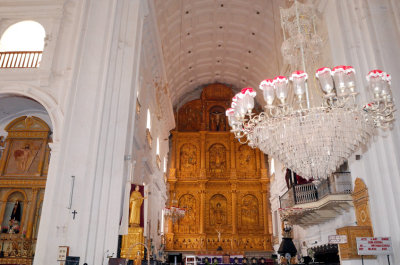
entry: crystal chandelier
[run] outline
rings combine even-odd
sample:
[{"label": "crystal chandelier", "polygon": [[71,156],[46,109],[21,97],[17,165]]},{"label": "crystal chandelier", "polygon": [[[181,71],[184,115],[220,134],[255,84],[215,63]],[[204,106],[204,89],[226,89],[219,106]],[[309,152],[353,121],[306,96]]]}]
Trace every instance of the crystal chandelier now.
[{"label": "crystal chandelier", "polygon": [[164,214],[166,218],[170,218],[174,224],[176,222],[185,216],[185,209],[183,208],[177,207],[178,203],[174,195],[174,199],[171,202],[171,206],[165,208]]},{"label": "crystal chandelier", "polygon": [[[252,112],[256,92],[251,88],[245,88],[233,97],[231,108],[226,111],[232,131],[240,142],[248,144],[278,159],[291,169],[306,179],[317,178],[326,178],[338,168],[344,161],[348,159],[361,144],[366,144],[376,128],[389,128],[394,119],[394,105],[390,90],[391,76],[380,70],[373,70],[368,73],[367,80],[372,97],[371,101],[364,106],[359,106],[356,99],[358,94],[355,81],[355,70],[350,66],[337,66],[332,69],[326,67],[317,69],[316,74],[323,96],[319,100],[320,104],[311,104],[310,99],[310,90],[307,82],[308,76],[304,71],[294,71],[290,77],[280,76],[262,81],[259,87],[262,91],[266,105],[263,112],[256,114]],[[311,52],[310,48],[318,49],[319,38],[316,34],[313,24],[313,16],[308,23],[305,15],[299,16],[300,12],[311,12],[309,6],[295,2],[293,6],[287,10],[281,11],[282,25],[288,28],[289,35],[295,36],[286,39],[282,47],[282,52],[292,64],[297,66],[300,58],[302,69],[306,69],[306,62],[314,62],[318,51]],[[314,30],[310,35],[310,28]],[[292,99],[288,94],[293,94]]]}]

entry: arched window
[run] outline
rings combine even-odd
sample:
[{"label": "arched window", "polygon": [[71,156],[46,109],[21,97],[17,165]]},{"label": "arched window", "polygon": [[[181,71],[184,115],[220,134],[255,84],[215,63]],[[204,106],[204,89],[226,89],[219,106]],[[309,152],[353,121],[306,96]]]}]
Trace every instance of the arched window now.
[{"label": "arched window", "polygon": [[5,68],[27,68],[38,67],[41,60],[45,37],[46,33],[43,27],[40,23],[33,21],[23,21],[12,25],[5,31],[0,40],[0,67]]},{"label": "arched window", "polygon": [[168,158],[164,157],[163,168],[163,172],[166,173],[167,171],[167,159]]},{"label": "arched window", "polygon": [[159,137],[157,137],[156,150],[156,155],[159,155],[160,153],[160,146]]},{"label": "arched window", "polygon": [[150,132],[151,128],[151,118],[150,109],[147,109],[147,118],[146,127]]}]

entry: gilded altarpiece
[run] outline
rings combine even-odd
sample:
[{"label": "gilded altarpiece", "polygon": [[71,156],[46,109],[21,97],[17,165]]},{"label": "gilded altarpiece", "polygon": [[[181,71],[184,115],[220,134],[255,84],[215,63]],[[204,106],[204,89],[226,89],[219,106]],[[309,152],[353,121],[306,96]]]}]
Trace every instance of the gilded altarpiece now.
[{"label": "gilded altarpiece", "polygon": [[7,125],[5,130],[8,134],[5,140],[4,149],[0,162],[0,215],[2,220],[1,235],[0,233],[1,247],[0,264],[31,264],[34,254],[34,250],[39,226],[50,155],[49,143],[50,139],[51,131],[48,125],[42,120],[36,117],[31,117],[23,116],[14,120]]},{"label": "gilded altarpiece", "polygon": [[181,208],[186,210],[185,217],[174,223],[169,218],[166,233],[166,251],[216,251],[220,246],[225,252],[266,251],[271,251],[271,218],[269,200],[269,179],[267,173],[266,160],[264,154],[258,150],[239,143],[229,131],[229,127],[225,115],[225,110],[230,107],[231,100],[233,93],[229,87],[221,84],[213,84],[204,88],[200,99],[191,101],[183,105],[176,113],[177,129],[172,132],[172,143],[169,173],[168,178],[170,198],[175,198]]}]

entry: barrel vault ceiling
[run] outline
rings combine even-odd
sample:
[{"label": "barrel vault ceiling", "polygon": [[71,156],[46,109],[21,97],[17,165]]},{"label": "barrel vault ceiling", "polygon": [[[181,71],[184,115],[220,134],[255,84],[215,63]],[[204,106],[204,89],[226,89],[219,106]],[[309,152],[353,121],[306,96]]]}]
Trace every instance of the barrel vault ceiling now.
[{"label": "barrel vault ceiling", "polygon": [[[280,50],[280,45],[282,41],[280,24],[279,7],[284,5],[286,1],[282,0],[154,0],[153,6],[160,38],[171,99],[174,106],[179,106],[185,102],[198,97],[202,87],[208,84],[217,82],[227,84],[236,91],[244,87],[250,86],[257,88],[261,80],[274,77],[279,72]],[[259,92],[258,101],[262,100]]]}]

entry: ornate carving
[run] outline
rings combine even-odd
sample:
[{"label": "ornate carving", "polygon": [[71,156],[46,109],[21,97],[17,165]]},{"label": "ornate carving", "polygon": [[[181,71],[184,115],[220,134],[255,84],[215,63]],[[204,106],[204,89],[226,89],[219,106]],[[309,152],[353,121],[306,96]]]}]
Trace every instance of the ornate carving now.
[{"label": "ornate carving", "polygon": [[200,100],[196,100],[190,102],[186,104],[179,110],[178,115],[178,130],[181,131],[199,131],[201,128],[201,123],[203,122],[202,115],[202,107],[201,102]]},{"label": "ornate carving", "polygon": [[185,215],[179,222],[178,225],[178,229],[179,233],[183,233],[188,234],[193,233],[197,233],[196,219],[197,215],[196,208],[197,210],[196,204],[196,200],[194,196],[190,194],[186,194],[182,196],[181,196],[179,200],[179,206],[180,208],[184,208],[186,210]]},{"label": "ornate carving", "polygon": [[217,101],[230,102],[233,96],[233,94],[232,90],[228,87],[224,85],[220,84],[211,84],[213,85],[209,85],[204,88],[203,89],[201,96],[202,100],[207,101],[205,100],[213,101]]},{"label": "ornate carving", "polygon": [[216,177],[222,177],[225,172],[227,168],[226,149],[224,145],[218,143],[213,145],[212,145],[209,150],[209,170],[211,174],[211,176]]},{"label": "ornate carving", "polygon": [[210,210],[209,215],[210,225],[214,226],[219,225],[226,225],[227,223],[227,201],[226,197],[220,194],[215,194],[210,200]]},{"label": "ornate carving", "polygon": [[355,183],[354,191],[352,194],[356,217],[357,221],[357,225],[362,226],[368,226],[372,227],[372,224],[370,216],[369,203],[369,199],[368,190],[364,182],[360,178],[356,178]]},{"label": "ornate carving", "polygon": [[183,145],[180,150],[180,169],[183,171],[192,171],[196,170],[197,166],[197,149],[195,145],[191,144],[188,143]]},{"label": "ornate carving", "polygon": [[[347,243],[338,245],[340,249],[340,256],[342,260],[356,259],[360,259],[361,257],[357,254],[357,250],[356,237],[373,237],[372,227],[368,226],[347,226],[349,227],[344,227],[337,229],[336,230],[337,234],[340,235],[346,235],[347,237]],[[373,256],[364,256],[364,258],[368,258],[370,259],[375,257]]]},{"label": "ornate carving", "polygon": [[242,226],[255,226],[259,224],[259,214],[258,207],[259,209],[258,201],[256,197],[250,194],[243,196],[241,208],[241,214]]},{"label": "ornate carving", "polygon": [[130,227],[128,230],[128,235],[123,235],[122,239],[121,256],[123,258],[125,258],[133,260],[137,258],[138,252],[139,252],[141,257],[143,257],[144,251],[144,247],[140,244],[144,244],[143,229],[142,227]]},{"label": "ornate carving", "polygon": [[211,108],[209,112],[209,130],[212,131],[226,131],[227,127],[226,125],[226,121],[225,108],[224,108],[220,106],[215,106]]},{"label": "ornate carving", "polygon": [[179,109],[177,117],[178,130],[173,132],[171,166],[168,179],[170,188],[176,195],[180,207],[190,208],[185,217],[176,223],[169,222],[165,240],[166,250],[181,251],[199,251],[210,250],[214,251],[220,246],[226,251],[230,252],[259,250],[266,251],[272,250],[271,243],[269,210],[264,212],[264,205],[268,204],[269,191],[265,188],[268,181],[267,171],[263,167],[259,152],[244,145],[238,144],[230,132],[221,130],[223,126],[218,128],[212,121],[214,115],[215,120],[221,111],[229,106],[233,92],[224,85],[218,84],[203,90],[201,99],[189,102]]},{"label": "ornate carving", "polygon": [[[3,258],[1,264],[31,264],[34,253],[34,247],[36,234],[37,227],[40,220],[40,206],[43,199],[43,193],[46,183],[46,178],[50,156],[50,149],[48,145],[50,132],[50,128],[44,121],[36,117],[31,117],[23,116],[14,120],[7,125],[5,129],[8,134],[5,141],[6,143],[0,163],[0,173],[2,177],[0,180],[0,194],[2,194],[0,212],[0,216],[2,216],[2,225],[9,227],[9,233],[20,232],[16,234],[2,234],[4,256],[8,258]],[[23,232],[26,232],[25,238],[21,237]]]},{"label": "ornate carving", "polygon": [[236,164],[238,168],[246,171],[250,170],[254,170],[256,168],[255,151],[255,150],[251,148],[247,145],[240,145],[236,154]]},{"label": "ornate carving", "polygon": [[151,150],[152,147],[152,137],[149,129],[147,127],[146,132],[146,137],[148,145]]},{"label": "ornate carving", "polygon": [[[364,182],[360,178],[356,178],[355,183],[354,190],[352,194],[356,217],[357,222],[357,226],[350,226],[337,229],[337,234],[342,235],[347,235],[347,244],[339,244],[341,259],[345,260],[350,259],[360,259],[357,253],[356,237],[373,237],[373,232],[372,225],[370,217],[369,204],[369,199],[368,190]],[[373,256],[364,256],[364,258],[376,258]]]}]

